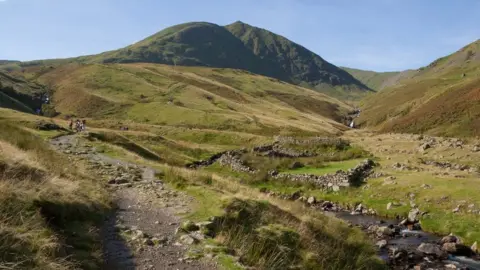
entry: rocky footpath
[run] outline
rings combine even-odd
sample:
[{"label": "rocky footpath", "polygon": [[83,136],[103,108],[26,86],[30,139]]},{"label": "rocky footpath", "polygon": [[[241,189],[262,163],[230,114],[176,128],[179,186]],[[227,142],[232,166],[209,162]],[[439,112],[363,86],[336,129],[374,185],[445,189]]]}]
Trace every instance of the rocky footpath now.
[{"label": "rocky footpath", "polygon": [[333,174],[327,174],[322,176],[309,174],[298,174],[280,173],[276,171],[270,171],[269,174],[272,178],[277,179],[285,179],[289,181],[298,182],[315,185],[317,187],[328,190],[339,191],[341,187],[356,186],[360,185],[372,174],[375,163],[373,160],[368,159],[346,172],[341,170]]},{"label": "rocky footpath", "polygon": [[192,247],[176,235],[181,222],[178,216],[189,212],[193,199],[183,193],[172,190],[156,177],[159,172],[151,168],[140,166],[105,156],[100,153],[87,142],[75,135],[58,137],[51,142],[54,148],[66,154],[71,161],[85,164],[89,173],[98,176],[98,180],[105,183],[111,191],[116,210],[106,220],[102,232],[104,243],[104,269],[187,269],[191,270],[202,269],[216,269],[216,263],[208,258],[203,260],[201,256],[190,257],[189,253]]}]

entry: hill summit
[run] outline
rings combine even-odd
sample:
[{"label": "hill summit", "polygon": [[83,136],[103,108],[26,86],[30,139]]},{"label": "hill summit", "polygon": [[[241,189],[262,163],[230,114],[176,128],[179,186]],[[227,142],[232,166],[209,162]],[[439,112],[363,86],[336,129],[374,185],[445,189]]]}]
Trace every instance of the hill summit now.
[{"label": "hill summit", "polygon": [[313,88],[319,91],[339,97],[350,98],[358,97],[372,90],[346,72],[339,68],[302,46],[272,32],[238,21],[224,27],[215,24],[204,22],[196,22],[181,24],[167,28],[139,42],[124,48],[95,55],[77,58],[83,62],[92,63],[133,63],[137,62],[187,66],[201,66],[240,69],[275,78],[283,81]]}]

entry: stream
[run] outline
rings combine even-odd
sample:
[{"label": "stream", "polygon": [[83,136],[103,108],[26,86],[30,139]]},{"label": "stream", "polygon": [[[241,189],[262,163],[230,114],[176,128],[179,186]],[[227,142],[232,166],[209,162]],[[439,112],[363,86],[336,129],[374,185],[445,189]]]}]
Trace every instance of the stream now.
[{"label": "stream", "polygon": [[[402,229],[399,233],[392,236],[380,238],[378,240],[384,239],[388,241],[385,248],[379,249],[378,255],[393,269],[467,269],[480,270],[480,263],[479,258],[471,258],[460,256],[447,255],[449,257],[443,260],[439,259],[434,259],[417,251],[417,248],[423,243],[437,244],[442,238],[433,234],[419,230]],[[377,216],[358,214],[352,214],[346,211],[332,212],[325,211],[326,215],[335,217],[345,221],[354,226],[368,232],[368,228],[373,225],[382,226],[398,227],[399,221],[390,219],[384,219]],[[405,260],[395,263],[392,254],[392,250],[404,250],[409,253]],[[426,267],[414,268],[417,265],[423,265]]]}]

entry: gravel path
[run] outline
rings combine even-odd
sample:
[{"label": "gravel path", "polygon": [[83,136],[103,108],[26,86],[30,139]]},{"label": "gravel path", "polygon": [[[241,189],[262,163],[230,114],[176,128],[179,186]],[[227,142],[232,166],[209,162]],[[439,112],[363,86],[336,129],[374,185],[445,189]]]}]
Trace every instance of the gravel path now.
[{"label": "gravel path", "polygon": [[[142,167],[108,157],[99,153],[92,147],[74,135],[69,135],[54,139],[50,142],[57,150],[69,154],[69,158],[73,161],[77,159],[85,159],[91,164],[92,169],[107,178],[112,177],[111,172],[119,171],[119,167],[125,167],[132,171],[139,172],[136,181],[112,186],[112,195],[117,208],[107,219],[103,228],[104,255],[105,261],[104,269],[119,270],[124,269],[128,270],[141,269],[200,269],[217,269],[214,262],[205,260],[201,261],[188,258],[187,251],[188,247],[176,242],[175,232],[181,221],[177,214],[189,212],[189,206],[194,200],[184,194],[170,189],[155,177],[155,170],[147,167]],[[135,174],[128,171],[122,175],[130,176]]]}]

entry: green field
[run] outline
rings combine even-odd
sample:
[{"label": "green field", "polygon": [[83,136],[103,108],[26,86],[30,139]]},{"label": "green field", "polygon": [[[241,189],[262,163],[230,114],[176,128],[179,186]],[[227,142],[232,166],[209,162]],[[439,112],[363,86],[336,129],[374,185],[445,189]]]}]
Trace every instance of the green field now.
[{"label": "green field", "polygon": [[332,173],[334,173],[340,170],[346,171],[354,167],[364,160],[360,159],[353,159],[355,160],[350,160],[338,162],[330,162],[326,163],[324,167],[309,167],[307,166],[302,168],[287,170],[288,171],[283,171],[284,173],[299,174],[305,174],[322,175]]}]

